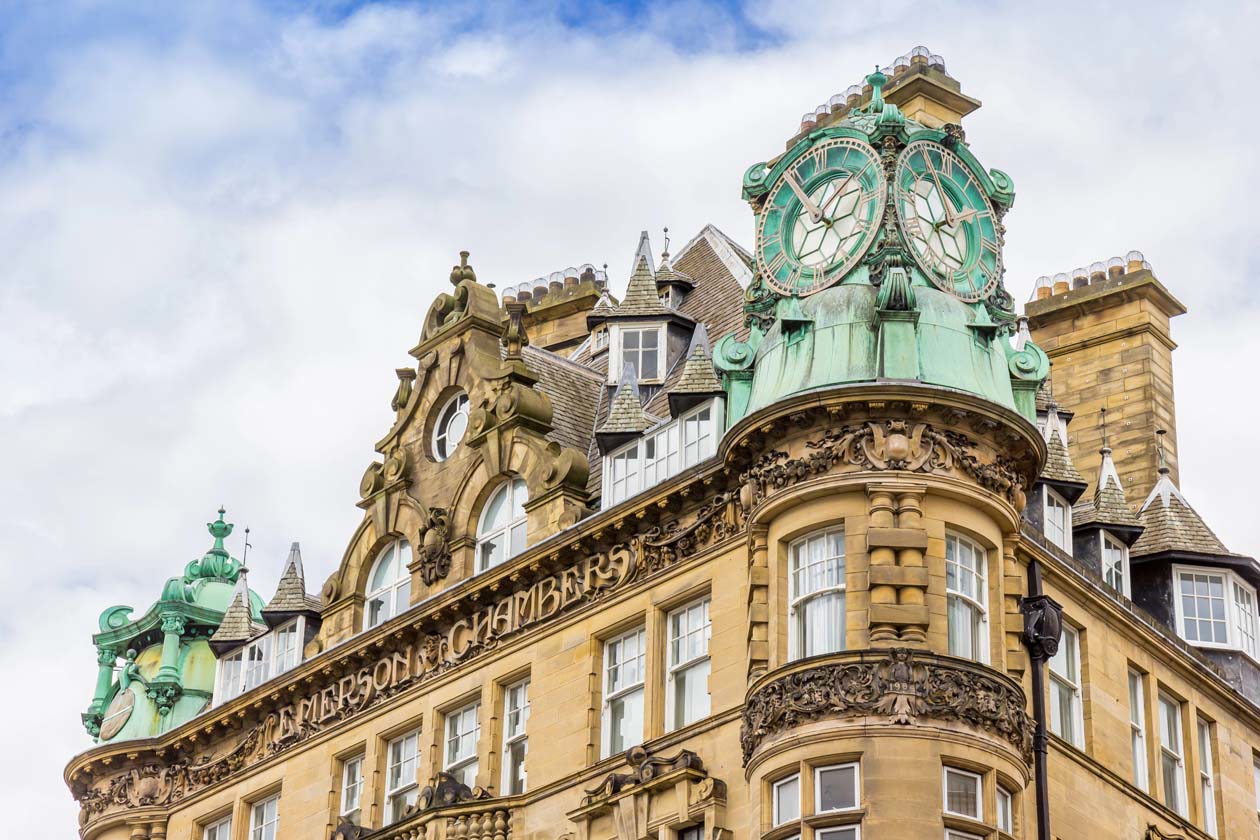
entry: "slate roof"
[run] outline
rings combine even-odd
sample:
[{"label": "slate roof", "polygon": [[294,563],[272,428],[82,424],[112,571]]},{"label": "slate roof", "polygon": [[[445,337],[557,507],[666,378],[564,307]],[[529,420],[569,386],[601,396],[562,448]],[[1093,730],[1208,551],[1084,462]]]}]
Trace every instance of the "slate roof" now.
[{"label": "slate roof", "polygon": [[1073,526],[1095,524],[1131,528],[1141,527],[1138,518],[1129,507],[1109,448],[1105,447],[1101,450],[1102,460],[1099,475],[1099,482],[1092,499],[1079,501],[1073,511]]},{"label": "slate roof", "polygon": [[1138,520],[1145,530],[1131,548],[1130,553],[1133,557],[1171,552],[1179,552],[1227,556],[1232,554],[1206,524],[1172,482],[1167,469],[1162,467],[1159,479],[1139,511]]},{"label": "slate roof", "polygon": [[638,433],[652,426],[655,421],[647,415],[642,406],[635,370],[631,364],[627,363],[613,397],[606,417],[596,433],[603,435]]},{"label": "slate roof", "polygon": [[696,327],[679,377],[674,385],[666,390],[673,394],[706,394],[723,392],[722,386],[714,369],[706,329],[702,322]]},{"label": "slate roof", "polygon": [[539,380],[537,387],[549,396],[553,410],[552,431],[547,434],[547,439],[587,454],[590,468],[588,491],[598,492],[602,462],[597,452],[592,453],[593,436],[596,426],[596,416],[603,392],[603,372],[582,365],[549,351],[527,345],[522,349],[522,357],[528,368]]},{"label": "slate roof", "polygon": [[209,639],[210,643],[216,646],[230,647],[248,642],[267,631],[267,626],[253,622],[249,602],[249,592],[244,569],[237,580],[235,592],[219,626]]},{"label": "slate roof", "polygon": [[1051,402],[1049,406],[1045,434],[1048,452],[1046,464],[1040,476],[1043,480],[1067,484],[1079,484],[1083,488],[1086,482],[1073,463],[1066,447],[1065,432],[1055,404]]},{"label": "slate roof", "polygon": [[309,595],[305,590],[304,573],[299,543],[293,542],[282,574],[278,583],[276,593],[263,609],[263,613],[293,613],[314,611],[318,613],[321,607],[321,602],[317,597]]},{"label": "slate roof", "polygon": [[640,255],[628,284],[624,298],[607,317],[652,317],[657,316],[666,317],[676,314],[676,310],[670,308],[660,302],[655,276],[646,258]]}]

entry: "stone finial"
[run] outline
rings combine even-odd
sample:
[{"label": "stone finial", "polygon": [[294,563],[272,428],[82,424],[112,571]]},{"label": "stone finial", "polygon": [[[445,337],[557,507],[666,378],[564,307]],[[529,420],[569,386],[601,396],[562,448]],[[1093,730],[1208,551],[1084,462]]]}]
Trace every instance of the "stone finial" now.
[{"label": "stone finial", "polygon": [[185,568],[185,579],[224,579],[232,582],[236,580],[241,568],[239,562],[230,556],[224,545],[224,540],[232,533],[234,525],[225,521],[225,509],[222,505],[218,511],[218,520],[206,524],[207,528],[214,541],[212,547],[200,558],[189,563]]},{"label": "stone finial", "polygon": [[474,270],[468,263],[470,252],[465,250],[460,252],[460,264],[453,267],[450,276],[450,280],[453,285],[457,286],[462,282],[466,280],[476,282],[476,275]]}]

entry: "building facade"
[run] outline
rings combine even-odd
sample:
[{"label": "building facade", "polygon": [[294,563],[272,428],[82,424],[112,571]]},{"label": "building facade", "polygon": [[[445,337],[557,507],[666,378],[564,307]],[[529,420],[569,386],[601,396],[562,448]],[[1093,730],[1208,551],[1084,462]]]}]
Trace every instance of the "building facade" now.
[{"label": "building facade", "polygon": [[[742,186],[756,223],[751,253],[711,226],[659,259],[643,233],[621,298],[610,292],[607,273],[585,264],[497,292],[477,278],[466,252],[427,314],[391,401],[392,421],[359,485],[362,517],[335,572],[311,595],[296,542],[271,599],[255,594],[226,546],[232,529],[221,510],[206,554],[169,580],[144,615],[116,606],[101,614],[95,691],[82,721],[94,741],[65,771],[86,840],[377,838],[384,840],[840,840],[1260,837],[1260,681],[1256,561],[1226,549],[1178,489],[1169,321],[1184,310],[1138,253],[1040,281],[1022,316],[1003,284],[1002,245],[1014,181],[971,154],[961,121],[977,107],[937,57],[920,47],[807,115],[783,152],[746,170]],[[1051,819],[1038,825],[1039,789]]]}]

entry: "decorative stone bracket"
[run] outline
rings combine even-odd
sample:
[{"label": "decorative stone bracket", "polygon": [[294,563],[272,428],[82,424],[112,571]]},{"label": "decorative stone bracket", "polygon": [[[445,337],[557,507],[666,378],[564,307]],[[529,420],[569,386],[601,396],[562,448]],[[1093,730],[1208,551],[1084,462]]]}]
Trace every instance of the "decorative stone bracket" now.
[{"label": "decorative stone bracket", "polygon": [[[730,835],[725,826],[726,784],[710,777],[698,755],[686,749],[669,758],[654,756],[640,745],[627,750],[626,761],[634,769],[629,773],[610,773],[597,788],[586,791],[581,808],[568,814],[577,827],[577,840],[591,840],[593,823],[611,817],[617,840],[656,840],[663,828],[677,829],[698,824],[703,826],[705,839],[717,840]],[[673,791],[673,811],[669,810],[666,794]]]}]

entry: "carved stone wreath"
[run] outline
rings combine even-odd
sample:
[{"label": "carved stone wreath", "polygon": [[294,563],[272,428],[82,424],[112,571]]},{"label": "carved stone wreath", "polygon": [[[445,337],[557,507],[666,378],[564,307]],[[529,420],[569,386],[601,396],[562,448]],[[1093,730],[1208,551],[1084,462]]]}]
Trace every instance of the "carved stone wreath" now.
[{"label": "carved stone wreath", "polygon": [[826,718],[852,716],[884,716],[893,724],[914,724],[918,718],[961,722],[998,736],[1013,745],[1027,761],[1031,759],[1033,725],[1025,709],[1024,693],[1015,683],[995,673],[987,674],[982,666],[904,649],[895,649],[882,656],[870,651],[846,655],[807,669],[789,672],[758,687],[744,705],[740,739],[745,767],[764,739],[799,725]]}]

